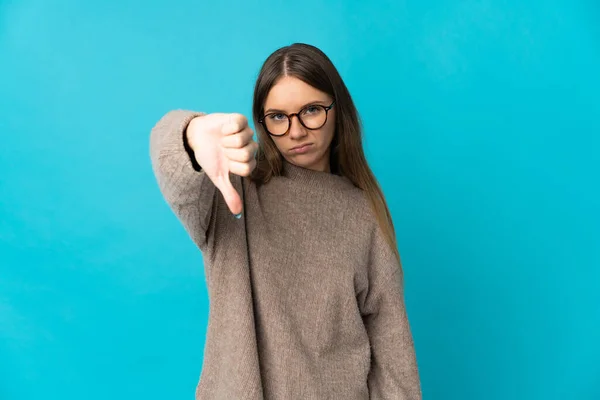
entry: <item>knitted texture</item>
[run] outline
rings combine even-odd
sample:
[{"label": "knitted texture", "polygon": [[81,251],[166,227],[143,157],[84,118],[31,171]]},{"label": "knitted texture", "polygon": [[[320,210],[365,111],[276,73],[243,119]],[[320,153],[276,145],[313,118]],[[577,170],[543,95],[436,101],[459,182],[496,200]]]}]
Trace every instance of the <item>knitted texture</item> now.
[{"label": "knitted texture", "polygon": [[151,131],[150,147],[153,169],[163,196],[202,253],[210,302],[209,317],[202,370],[195,399],[218,400],[282,400],[365,399],[414,400],[422,398],[413,341],[405,307],[401,266],[385,240],[365,195],[346,178],[328,173],[309,170],[284,162],[284,173],[259,187],[246,178],[231,175],[232,183],[242,196],[244,207],[243,219],[235,219],[227,207],[221,194],[206,175],[195,166],[184,139],[185,130],[190,121],[201,113],[178,110],[166,113]]}]

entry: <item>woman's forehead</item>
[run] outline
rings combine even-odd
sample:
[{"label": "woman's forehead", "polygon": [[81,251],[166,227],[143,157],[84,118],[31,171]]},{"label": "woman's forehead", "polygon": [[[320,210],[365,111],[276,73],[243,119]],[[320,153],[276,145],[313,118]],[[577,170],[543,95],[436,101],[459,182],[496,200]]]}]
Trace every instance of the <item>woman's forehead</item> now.
[{"label": "woman's forehead", "polygon": [[297,78],[293,77],[283,77],[271,88],[265,102],[265,110],[270,108],[293,112],[311,102],[326,102],[330,99],[327,94],[319,90]]}]

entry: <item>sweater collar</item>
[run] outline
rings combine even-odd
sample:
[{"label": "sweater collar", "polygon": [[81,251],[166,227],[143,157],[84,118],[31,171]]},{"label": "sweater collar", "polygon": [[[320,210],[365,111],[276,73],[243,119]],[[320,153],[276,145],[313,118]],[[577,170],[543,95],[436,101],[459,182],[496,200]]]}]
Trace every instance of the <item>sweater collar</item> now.
[{"label": "sweater collar", "polygon": [[352,182],[347,177],[328,172],[317,171],[301,167],[291,163],[283,158],[283,176],[299,183],[305,184],[309,184],[312,186],[327,187],[332,185],[337,186],[354,186]]}]

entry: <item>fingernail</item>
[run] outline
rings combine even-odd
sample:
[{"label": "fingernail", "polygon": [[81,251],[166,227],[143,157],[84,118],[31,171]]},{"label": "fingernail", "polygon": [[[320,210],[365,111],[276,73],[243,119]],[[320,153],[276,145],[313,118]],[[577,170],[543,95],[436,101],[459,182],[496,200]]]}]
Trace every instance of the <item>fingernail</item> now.
[{"label": "fingernail", "polygon": [[242,215],[241,211],[239,214],[235,214],[234,216],[236,219],[240,219]]}]

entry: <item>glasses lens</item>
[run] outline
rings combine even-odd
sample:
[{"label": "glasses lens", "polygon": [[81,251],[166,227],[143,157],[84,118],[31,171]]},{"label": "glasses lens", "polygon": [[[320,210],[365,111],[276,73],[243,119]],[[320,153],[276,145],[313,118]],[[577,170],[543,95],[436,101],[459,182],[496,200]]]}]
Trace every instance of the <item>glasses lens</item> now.
[{"label": "glasses lens", "polygon": [[326,120],[326,112],[323,106],[316,105],[312,105],[305,108],[301,111],[299,115],[302,121],[307,128],[312,129],[316,129],[320,128],[325,124]]},{"label": "glasses lens", "polygon": [[[305,127],[309,129],[319,129],[325,124],[327,117],[327,113],[325,107],[318,105],[311,105],[301,110],[298,115]],[[283,135],[288,131],[290,122],[288,116],[282,113],[273,113],[265,116],[264,121],[267,131],[273,135]]]},{"label": "glasses lens", "polygon": [[271,134],[276,135],[281,135],[287,132],[289,125],[289,121],[288,117],[284,114],[279,113],[270,114],[265,116],[264,121],[267,129]]}]

